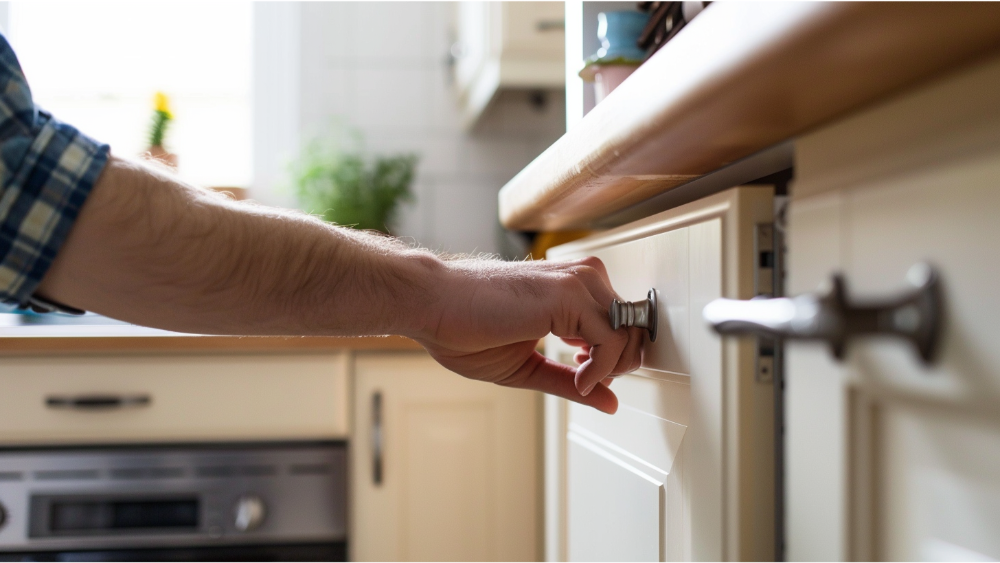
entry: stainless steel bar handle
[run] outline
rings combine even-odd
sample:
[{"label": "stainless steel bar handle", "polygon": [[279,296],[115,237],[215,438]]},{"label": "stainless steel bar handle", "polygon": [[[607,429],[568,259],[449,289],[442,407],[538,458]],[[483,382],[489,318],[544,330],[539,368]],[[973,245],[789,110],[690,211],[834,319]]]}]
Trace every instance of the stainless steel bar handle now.
[{"label": "stainless steel bar handle", "polygon": [[380,486],[383,481],[383,430],[382,393],[379,391],[375,391],[372,397],[372,430],[371,434],[372,438],[372,474],[373,482],[376,486]]},{"label": "stainless steel bar handle", "polygon": [[122,395],[110,394],[86,394],[84,395],[71,395],[67,396],[51,395],[46,397],[45,403],[48,408],[81,410],[88,411],[143,407],[150,405],[152,401],[149,394]]},{"label": "stainless steel bar handle", "polygon": [[939,274],[931,265],[920,263],[911,268],[907,275],[907,281],[912,288],[898,295],[876,300],[856,301],[848,300],[845,281],[841,275],[834,275],[829,291],[788,298],[769,298],[744,300],[716,299],[703,309],[703,318],[720,334],[763,334],[785,339],[820,340],[829,344],[835,357],[842,360],[848,342],[854,338],[869,335],[890,335],[911,341],[926,364],[933,361],[937,348],[943,311]]},{"label": "stainless steel bar handle", "polygon": [[651,342],[656,340],[657,322],[657,299],[655,289],[650,289],[645,300],[633,302],[625,302],[614,299],[609,310],[609,316],[611,327],[616,330],[622,327],[635,327],[646,328],[649,334]]}]

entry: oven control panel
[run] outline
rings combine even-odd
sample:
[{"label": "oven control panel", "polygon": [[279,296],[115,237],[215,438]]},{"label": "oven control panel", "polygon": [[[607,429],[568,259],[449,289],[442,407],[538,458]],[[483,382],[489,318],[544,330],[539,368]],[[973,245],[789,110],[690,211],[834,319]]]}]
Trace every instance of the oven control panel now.
[{"label": "oven control panel", "polygon": [[271,542],[346,541],[347,457],[344,442],[302,445],[160,447],[10,450],[0,451],[0,552],[70,549],[107,549],[127,547],[167,547]]}]

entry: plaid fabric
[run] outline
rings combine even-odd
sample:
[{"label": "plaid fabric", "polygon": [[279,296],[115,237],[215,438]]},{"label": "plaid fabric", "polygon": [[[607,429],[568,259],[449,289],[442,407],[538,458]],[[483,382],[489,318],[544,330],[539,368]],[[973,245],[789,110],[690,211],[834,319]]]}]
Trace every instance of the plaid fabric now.
[{"label": "plaid fabric", "polygon": [[60,122],[34,105],[29,88],[13,51],[4,37],[0,34],[0,301],[23,306],[31,296],[56,256],[81,208],[108,159],[109,147],[98,143],[66,124]]}]

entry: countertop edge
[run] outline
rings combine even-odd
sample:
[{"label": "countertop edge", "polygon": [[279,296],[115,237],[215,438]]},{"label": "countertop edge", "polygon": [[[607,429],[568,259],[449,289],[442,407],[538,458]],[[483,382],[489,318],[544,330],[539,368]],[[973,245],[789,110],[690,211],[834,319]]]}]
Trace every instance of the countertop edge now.
[{"label": "countertop edge", "polygon": [[397,351],[422,350],[421,346],[411,339],[399,336],[371,337],[350,337],[216,336],[185,335],[181,336],[33,336],[0,336],[0,357],[52,355],[163,354],[204,353],[315,353],[345,351]]}]

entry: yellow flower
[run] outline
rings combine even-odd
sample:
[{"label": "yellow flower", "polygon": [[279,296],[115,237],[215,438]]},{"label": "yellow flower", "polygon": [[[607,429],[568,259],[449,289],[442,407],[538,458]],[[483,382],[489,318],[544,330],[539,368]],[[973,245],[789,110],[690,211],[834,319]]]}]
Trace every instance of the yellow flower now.
[{"label": "yellow flower", "polygon": [[172,119],[172,114],[170,110],[169,97],[165,93],[161,92],[156,92],[155,97],[155,110],[160,111],[165,113],[169,119]]}]

